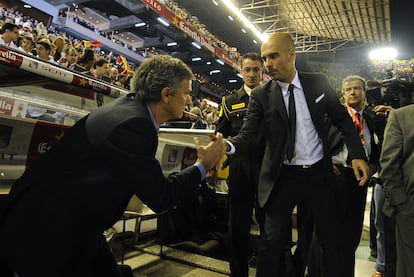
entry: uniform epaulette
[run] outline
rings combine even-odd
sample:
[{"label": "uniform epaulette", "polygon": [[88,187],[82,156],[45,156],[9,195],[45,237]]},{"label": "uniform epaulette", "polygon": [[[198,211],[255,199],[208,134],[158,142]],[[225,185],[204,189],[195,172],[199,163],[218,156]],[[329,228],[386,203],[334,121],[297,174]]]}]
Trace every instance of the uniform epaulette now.
[{"label": "uniform epaulette", "polygon": [[229,118],[229,116],[228,115],[230,111],[229,111],[227,106],[226,103],[226,96],[223,96],[222,99],[222,103],[219,115],[220,118],[223,114],[225,115],[228,120]]}]

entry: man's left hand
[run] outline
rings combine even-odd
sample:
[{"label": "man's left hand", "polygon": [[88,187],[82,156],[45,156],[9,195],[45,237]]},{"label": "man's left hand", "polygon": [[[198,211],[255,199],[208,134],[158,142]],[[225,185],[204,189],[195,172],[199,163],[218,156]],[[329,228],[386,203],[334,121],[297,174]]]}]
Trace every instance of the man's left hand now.
[{"label": "man's left hand", "polygon": [[353,159],[351,163],[353,168],[356,179],[359,183],[360,186],[364,186],[368,181],[370,176],[369,175],[369,167],[365,160],[361,159]]}]

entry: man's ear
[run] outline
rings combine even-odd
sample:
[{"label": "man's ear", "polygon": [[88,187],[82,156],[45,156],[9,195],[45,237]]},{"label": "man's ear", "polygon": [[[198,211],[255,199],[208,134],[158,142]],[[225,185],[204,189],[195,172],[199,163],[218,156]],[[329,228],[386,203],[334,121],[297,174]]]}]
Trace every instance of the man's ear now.
[{"label": "man's ear", "polygon": [[164,87],[161,91],[161,100],[165,102],[166,103],[168,103],[170,94],[171,94],[171,88],[169,87]]}]

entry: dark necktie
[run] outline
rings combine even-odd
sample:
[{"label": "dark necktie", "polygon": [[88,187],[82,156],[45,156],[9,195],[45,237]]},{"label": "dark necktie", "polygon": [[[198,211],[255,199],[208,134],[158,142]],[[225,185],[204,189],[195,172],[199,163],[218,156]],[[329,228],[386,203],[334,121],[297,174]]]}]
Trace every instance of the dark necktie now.
[{"label": "dark necktie", "polygon": [[359,122],[361,122],[361,118],[360,113],[356,112],[355,114]]},{"label": "dark necktie", "polygon": [[359,122],[356,122],[354,123],[357,130],[359,134],[361,141],[364,146],[365,142],[363,134],[363,124],[362,126],[363,122],[363,119],[360,113],[356,112],[355,115],[357,118]]},{"label": "dark necktie", "polygon": [[288,141],[287,158],[289,162],[292,160],[293,156],[295,143],[296,123],[296,113],[294,95],[293,91],[294,89],[294,85],[290,84],[288,88],[289,96],[289,104],[288,108],[289,114],[289,136]]},{"label": "dark necktie", "polygon": [[355,115],[358,121],[355,121],[354,124],[359,134],[360,132],[361,134],[361,123],[362,125],[361,117],[360,113],[356,112]]}]

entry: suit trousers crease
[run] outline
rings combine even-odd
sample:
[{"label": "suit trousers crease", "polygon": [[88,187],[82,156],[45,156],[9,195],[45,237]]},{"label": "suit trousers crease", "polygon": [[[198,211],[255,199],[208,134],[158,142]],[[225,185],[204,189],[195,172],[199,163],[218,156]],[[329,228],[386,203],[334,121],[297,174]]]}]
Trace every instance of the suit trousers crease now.
[{"label": "suit trousers crease", "polygon": [[337,176],[335,175],[331,185],[334,191],[337,213],[338,234],[337,235],[339,242],[338,252],[341,265],[337,273],[344,277],[354,277],[355,261],[355,251],[357,250],[360,240],[362,232],[367,192],[367,186],[360,186],[356,180],[352,168],[339,167],[340,172],[341,174]]},{"label": "suit trousers crease", "polygon": [[275,276],[275,272],[279,272],[280,262],[274,257],[279,257],[287,241],[291,240],[291,217],[294,206],[302,201],[309,209],[315,223],[316,233],[320,239],[323,250],[323,263],[327,276],[335,276],[339,263],[337,248],[338,244],[336,234],[337,233],[335,205],[333,193],[326,181],[323,171],[322,161],[319,165],[308,169],[303,169],[294,167],[282,166],[280,174],[276,182],[275,188],[264,208],[265,216],[265,223],[264,234],[261,238],[260,248],[257,267],[257,277]]},{"label": "suit trousers crease", "polygon": [[[336,221],[337,231],[336,236],[338,243],[337,253],[341,265],[337,270],[335,277],[353,277],[355,269],[355,252],[359,244],[362,232],[367,190],[366,186],[360,187],[356,180],[352,168],[338,167],[340,171],[341,175],[335,175],[329,184],[333,191],[336,208]],[[324,274],[324,269],[320,259],[322,255],[319,238],[315,235],[311,238],[313,227],[312,217],[304,206],[303,209],[298,210],[300,222],[298,222],[298,235],[299,239],[297,249],[295,253],[295,261],[298,269],[296,276],[303,276],[306,266],[308,266],[308,271],[309,277],[325,276],[328,277],[329,275]]]}]

